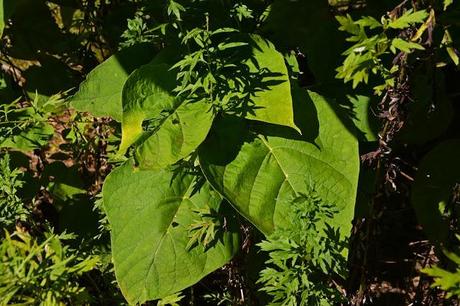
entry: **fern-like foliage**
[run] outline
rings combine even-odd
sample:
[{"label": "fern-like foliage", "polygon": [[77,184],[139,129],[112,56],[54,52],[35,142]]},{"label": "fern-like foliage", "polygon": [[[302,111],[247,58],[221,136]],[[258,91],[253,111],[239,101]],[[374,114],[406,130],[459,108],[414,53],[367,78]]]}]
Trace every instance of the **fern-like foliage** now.
[{"label": "fern-like foliage", "polygon": [[312,189],[311,194],[302,194],[292,202],[292,210],[290,216],[295,225],[287,229],[278,229],[265,241],[259,244],[262,250],[269,253],[269,258],[266,262],[267,267],[262,271],[258,282],[263,285],[262,290],[272,297],[272,305],[296,306],[301,305],[333,305],[339,303],[343,298],[339,289],[335,284],[332,278],[343,274],[345,266],[345,261],[342,255],[344,242],[340,240],[338,232],[327,224],[336,212],[334,206],[325,204]]},{"label": "fern-like foliage", "polygon": [[32,237],[26,233],[16,232],[12,234],[5,232],[5,237],[0,245],[0,305],[70,305],[81,305],[91,300],[87,291],[78,282],[79,276],[93,269],[100,260],[97,256],[84,257],[64,244],[64,240],[73,239],[72,235],[65,234],[57,235],[46,232],[43,240]]},{"label": "fern-like foliage", "polygon": [[446,256],[456,264],[456,268],[455,271],[451,271],[444,269],[439,266],[436,266],[425,269],[421,271],[434,278],[434,282],[432,286],[437,287],[447,292],[447,298],[450,298],[454,296],[460,296],[460,256],[453,253],[446,253]]},{"label": "fern-like foliage", "polygon": [[[394,74],[400,68],[396,65],[387,68],[386,61],[386,55],[402,52],[408,54],[416,50],[424,50],[424,47],[418,43],[420,37],[427,27],[424,23],[430,15],[427,11],[423,10],[414,12],[411,8],[398,17],[388,16],[383,16],[380,21],[370,16],[365,16],[355,21],[350,15],[342,16],[335,16],[340,25],[339,30],[349,34],[347,41],[354,43],[350,48],[343,53],[345,57],[343,65],[337,68],[337,78],[342,79],[346,82],[352,82],[354,89],[361,83],[368,83],[371,74],[379,76],[383,80],[383,84],[377,85],[374,89],[377,94],[381,94],[385,88],[394,86]],[[412,37],[395,37],[392,30],[402,30],[421,24],[416,34]]]},{"label": "fern-like foliage", "polygon": [[19,221],[26,221],[30,213],[21,199],[18,195],[18,192],[22,187],[24,183],[21,179],[22,173],[17,169],[11,169],[10,164],[10,157],[7,153],[3,158],[0,158],[0,228],[9,228],[15,225]]}]

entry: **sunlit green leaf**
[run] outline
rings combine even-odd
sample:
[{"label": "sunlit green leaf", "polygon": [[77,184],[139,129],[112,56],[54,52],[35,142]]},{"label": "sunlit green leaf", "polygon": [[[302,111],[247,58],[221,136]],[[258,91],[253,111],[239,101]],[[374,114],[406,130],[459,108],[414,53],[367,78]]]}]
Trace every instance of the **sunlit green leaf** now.
[{"label": "sunlit green leaf", "polygon": [[15,0],[0,0],[0,37],[1,37],[7,21],[9,17],[13,12],[16,2]]},{"label": "sunlit green leaf", "polygon": [[133,70],[148,62],[153,58],[154,52],[153,47],[148,44],[143,44],[130,47],[112,56],[89,73],[85,81],[80,85],[80,89],[71,99],[71,104],[76,110],[89,112],[95,116],[108,116],[118,121],[122,121],[122,92],[123,86],[129,75]]},{"label": "sunlit green leaf", "polygon": [[192,153],[205,139],[213,123],[214,115],[209,106],[205,101],[201,101],[190,103],[183,102],[162,118],[152,133],[138,148],[136,154],[138,160],[141,168],[160,169],[176,162]]},{"label": "sunlit green leaf", "polygon": [[145,171],[133,168],[133,163],[129,161],[109,174],[103,188],[104,205],[111,225],[112,248],[113,260],[118,283],[126,299],[133,304],[166,297],[196,283],[205,276],[230,260],[237,249],[237,234],[224,231],[206,250],[201,244],[187,251],[189,226],[199,217],[194,211],[209,207],[219,208],[221,198],[205,184],[201,187],[192,175],[181,172],[175,173],[166,170],[156,171]]},{"label": "sunlit green leaf", "polygon": [[429,15],[429,13],[425,10],[415,11],[415,13],[412,9],[407,11],[401,16],[400,17],[393,20],[388,23],[388,27],[395,29],[404,29],[410,27],[411,25],[423,23],[425,20]]},{"label": "sunlit green leaf", "polygon": [[0,142],[0,147],[14,149],[19,150],[25,152],[31,151],[38,148],[41,148],[47,145],[54,133],[54,129],[53,126],[45,122],[41,122],[27,128],[14,134]]},{"label": "sunlit green leaf", "polygon": [[410,53],[414,50],[424,50],[425,48],[419,44],[409,41],[404,40],[400,38],[396,38],[392,40],[392,42],[390,48],[393,53],[396,53],[396,49],[406,53]]},{"label": "sunlit green leaf", "polygon": [[143,66],[132,73],[126,82],[123,89],[123,98],[122,142],[120,146],[120,152],[124,153],[143,133],[142,123],[146,120],[153,119],[159,119],[162,113],[170,114],[174,112],[175,108],[179,105],[172,93],[176,83],[176,78],[175,73],[169,71],[169,65],[165,64],[149,64]]},{"label": "sunlit green leaf", "polygon": [[285,128],[273,126],[257,126],[253,133],[249,132],[243,123],[230,120],[223,121],[215,127],[215,131],[202,146],[199,153],[201,166],[209,182],[243,215],[265,234],[269,234],[278,226],[289,226],[290,221],[286,214],[291,201],[301,193],[308,193],[310,187],[315,188],[321,198],[336,205],[340,212],[334,219],[334,226],[339,227],[344,238],[350,234],[355,202],[359,168],[358,147],[356,138],[349,132],[336,114],[334,109],[326,99],[312,92],[307,93],[299,88],[295,93],[298,117],[296,121],[297,125],[302,128],[303,138]]},{"label": "sunlit green leaf", "polygon": [[293,107],[288,71],[283,55],[277,51],[272,43],[257,35],[251,35],[252,45],[252,58],[248,63],[253,73],[261,72],[268,75],[262,79],[262,86],[268,88],[254,93],[251,98],[254,109],[247,111],[246,118],[274,124],[282,125],[297,129],[294,122]]}]

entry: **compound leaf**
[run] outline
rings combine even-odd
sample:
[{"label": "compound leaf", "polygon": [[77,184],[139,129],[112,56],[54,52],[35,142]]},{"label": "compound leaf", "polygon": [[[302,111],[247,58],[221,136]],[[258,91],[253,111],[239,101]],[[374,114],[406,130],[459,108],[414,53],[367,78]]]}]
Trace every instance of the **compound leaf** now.
[{"label": "compound leaf", "polygon": [[429,14],[426,10],[422,10],[414,12],[413,10],[408,10],[400,17],[389,22],[388,27],[395,29],[404,29],[411,26],[411,25],[423,23],[428,16],[429,16]]},{"label": "compound leaf", "polygon": [[35,124],[34,126],[30,126],[25,129],[14,134],[5,139],[0,138],[0,147],[4,148],[8,148],[15,149],[20,151],[27,152],[31,151],[37,148],[45,147],[47,145],[54,133],[54,129],[52,125],[48,123],[44,122],[40,122]]}]

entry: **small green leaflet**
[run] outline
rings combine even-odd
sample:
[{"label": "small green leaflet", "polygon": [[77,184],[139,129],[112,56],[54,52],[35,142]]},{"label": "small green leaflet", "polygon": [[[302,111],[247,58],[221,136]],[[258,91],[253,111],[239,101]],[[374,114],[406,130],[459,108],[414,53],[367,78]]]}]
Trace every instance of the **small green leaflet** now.
[{"label": "small green leaflet", "polygon": [[70,99],[72,107],[80,111],[88,112],[95,116],[108,116],[118,121],[122,121],[122,92],[123,86],[129,75],[132,71],[140,66],[149,62],[155,54],[152,45],[148,44],[140,44],[127,48],[112,56],[89,73],[85,81],[80,86],[80,90]]},{"label": "small green leaflet", "polygon": [[300,194],[309,192],[309,187],[315,188],[324,201],[335,204],[340,213],[335,216],[333,226],[339,227],[343,237],[349,237],[354,210],[359,171],[358,144],[357,140],[345,127],[327,100],[315,93],[296,88],[293,95],[298,108],[294,114],[299,114],[297,126],[302,127],[303,137],[298,136],[295,132],[280,126],[259,126],[257,131],[250,133],[244,123],[229,119],[222,121],[215,126],[214,131],[199,150],[200,164],[207,179],[237,210],[265,234],[270,234],[277,226],[288,227],[290,223],[286,215],[290,202]]},{"label": "small green leaflet", "polygon": [[177,20],[181,20],[181,12],[185,12],[185,8],[180,4],[172,0],[169,1],[168,9],[167,11],[169,16],[173,15],[175,16]]},{"label": "small green leaflet", "polygon": [[196,283],[202,278],[228,262],[238,249],[238,233],[223,230],[220,235],[206,250],[202,244],[187,250],[189,239],[189,228],[199,217],[196,211],[210,207],[218,211],[222,199],[216,192],[212,191],[206,183],[200,187],[194,176],[183,172],[175,173],[167,170],[155,171],[146,171],[133,168],[133,162],[130,160],[112,172],[106,180],[103,189],[103,202],[111,227],[112,253],[116,276],[123,294],[130,304],[141,304],[148,300],[153,300],[163,298],[182,290]]},{"label": "small green leaflet", "polygon": [[397,52],[397,50],[399,50],[406,53],[410,53],[414,50],[424,50],[425,48],[419,44],[414,42],[404,40],[400,38],[395,38],[394,40],[393,38],[390,48],[390,49],[395,55]]},{"label": "small green leaflet", "polygon": [[[446,292],[446,299],[451,299],[452,297],[456,297],[460,295],[460,257],[458,254],[444,250],[443,251],[444,255],[452,262],[455,263],[456,267],[454,271],[451,267],[444,269],[440,267],[444,267],[441,263],[435,266],[427,267],[420,271],[434,278],[434,281],[431,286],[433,288],[438,288]],[[457,234],[456,236],[457,240],[460,240],[460,236]]]},{"label": "small green leaflet", "polygon": [[426,10],[422,10],[414,12],[411,8],[410,10],[406,11],[403,15],[389,22],[387,26],[390,28],[397,29],[404,29],[409,27],[415,24],[419,24],[424,22],[425,20],[429,15],[429,14]]}]

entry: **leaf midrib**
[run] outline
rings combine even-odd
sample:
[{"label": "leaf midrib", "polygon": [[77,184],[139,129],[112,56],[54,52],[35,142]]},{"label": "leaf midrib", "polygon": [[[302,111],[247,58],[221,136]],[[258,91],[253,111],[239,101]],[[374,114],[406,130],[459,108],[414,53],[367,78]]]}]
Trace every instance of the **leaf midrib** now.
[{"label": "leaf midrib", "polygon": [[190,190],[191,187],[193,186],[194,180],[190,180],[190,184],[189,185],[186,189],[181,198],[180,204],[177,205],[177,209],[174,214],[170,221],[169,221],[165,231],[161,238],[149,264],[148,267],[146,275],[144,279],[144,289],[148,289],[146,285],[153,267],[156,258],[159,251],[160,250],[163,243],[167,234],[171,234],[168,232],[172,225],[174,219],[177,213],[181,207],[184,201],[189,199],[184,198],[186,194],[188,194]]}]

